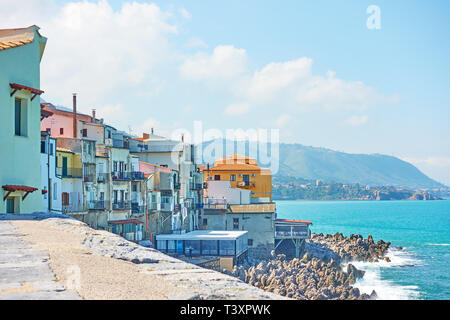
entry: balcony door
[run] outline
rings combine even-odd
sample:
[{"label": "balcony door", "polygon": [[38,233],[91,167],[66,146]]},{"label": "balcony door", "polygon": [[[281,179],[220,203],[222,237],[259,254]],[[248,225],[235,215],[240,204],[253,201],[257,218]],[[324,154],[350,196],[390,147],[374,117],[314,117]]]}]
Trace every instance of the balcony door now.
[{"label": "balcony door", "polygon": [[63,176],[67,176],[67,157],[62,157],[62,174]]},{"label": "balcony door", "polygon": [[243,179],[245,186],[249,186],[249,175],[243,175]]}]

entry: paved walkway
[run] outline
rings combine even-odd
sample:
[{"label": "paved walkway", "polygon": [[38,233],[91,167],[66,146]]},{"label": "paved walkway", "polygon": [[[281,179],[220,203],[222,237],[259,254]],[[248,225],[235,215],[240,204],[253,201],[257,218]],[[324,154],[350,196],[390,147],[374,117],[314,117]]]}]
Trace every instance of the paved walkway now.
[{"label": "paved walkway", "polygon": [[18,300],[44,300],[48,299],[55,300],[80,299],[79,295],[74,291],[66,290],[62,284],[58,281],[49,266],[49,257],[46,250],[32,248],[30,243],[23,240],[22,235],[18,233],[17,229],[8,222],[4,221],[0,221],[0,300],[5,300],[9,299]]}]

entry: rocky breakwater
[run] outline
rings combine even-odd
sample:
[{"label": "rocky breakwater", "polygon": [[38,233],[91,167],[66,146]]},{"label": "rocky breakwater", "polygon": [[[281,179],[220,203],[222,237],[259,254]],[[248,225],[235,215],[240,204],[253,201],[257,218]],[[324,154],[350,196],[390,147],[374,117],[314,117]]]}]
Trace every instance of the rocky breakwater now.
[{"label": "rocky breakwater", "polygon": [[328,261],[332,258],[343,263],[354,261],[376,262],[382,259],[390,263],[389,257],[385,256],[391,243],[380,240],[377,242],[374,241],[372,236],[370,234],[366,240],[360,235],[355,235],[353,234],[348,237],[344,237],[342,233],[337,233],[333,235],[329,234],[326,235],[313,233],[310,240],[307,240],[305,248],[308,253],[314,256]]},{"label": "rocky breakwater", "polygon": [[284,255],[273,256],[273,260],[265,261],[249,261],[242,265],[235,266],[232,272],[223,271],[249,284],[267,291],[291,298],[302,300],[361,300],[376,299],[375,290],[370,295],[360,293],[359,289],[352,286],[356,281],[364,276],[364,271],[358,269],[349,261],[365,261],[372,262],[382,259],[389,260],[385,255],[390,244],[380,240],[376,244],[371,236],[366,239],[359,235],[352,235],[346,238],[341,234],[329,235],[313,234],[311,239],[306,242],[304,255],[301,259],[297,258],[288,261]]}]

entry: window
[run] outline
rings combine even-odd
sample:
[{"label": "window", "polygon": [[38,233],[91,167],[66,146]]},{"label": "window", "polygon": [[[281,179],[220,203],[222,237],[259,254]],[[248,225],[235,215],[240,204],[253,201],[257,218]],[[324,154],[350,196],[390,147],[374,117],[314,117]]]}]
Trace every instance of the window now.
[{"label": "window", "polygon": [[114,161],[113,164],[113,171],[116,172],[117,172],[117,161]]},{"label": "window", "polygon": [[53,200],[57,200],[57,191],[58,193],[57,188],[57,183],[54,183],[53,188]]},{"label": "window", "polygon": [[203,225],[206,226],[207,226],[207,218],[204,218],[203,221]]},{"label": "window", "polygon": [[11,197],[6,199],[6,213],[13,213],[15,212],[14,208],[15,210],[15,200],[14,202],[15,198],[13,197]]},{"label": "window", "polygon": [[215,175],[214,178],[215,181],[220,181],[220,175]]},{"label": "window", "polygon": [[63,192],[62,195],[62,205],[65,206],[69,205],[69,194],[67,192]]},{"label": "window", "polygon": [[27,111],[25,103],[23,99],[20,99],[16,98],[15,101],[15,135],[18,136],[26,136],[27,134]]},{"label": "window", "polygon": [[239,230],[239,218],[233,218],[233,229],[235,230]]},{"label": "window", "polygon": [[64,133],[64,128],[60,128],[60,135],[63,135]]},{"label": "window", "polygon": [[137,184],[133,184],[132,186],[132,190],[133,192],[137,192]]},{"label": "window", "polygon": [[45,149],[46,141],[41,141],[41,153],[44,153],[45,155],[46,151]]},{"label": "window", "polygon": [[49,155],[51,155],[52,157],[53,153],[53,143],[50,143],[49,146]]},{"label": "window", "polygon": [[230,181],[236,181],[236,175],[235,174],[231,174],[230,177]]},{"label": "window", "polygon": [[249,248],[251,246],[253,246],[253,239],[248,239],[248,244]]},{"label": "window", "polygon": [[87,137],[87,129],[82,129],[82,137]]}]

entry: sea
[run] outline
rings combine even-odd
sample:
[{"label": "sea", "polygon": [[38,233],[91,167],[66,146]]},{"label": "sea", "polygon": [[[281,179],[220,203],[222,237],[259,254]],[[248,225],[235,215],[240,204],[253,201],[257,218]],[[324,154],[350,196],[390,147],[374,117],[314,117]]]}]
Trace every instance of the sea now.
[{"label": "sea", "polygon": [[276,201],[277,213],[277,218],[308,220],[312,221],[311,232],[329,234],[342,233],[346,236],[353,234],[362,234],[366,239],[369,234],[377,241],[381,239],[392,244],[388,254],[391,262],[382,261],[374,263],[358,262],[352,263],[359,269],[366,271],[365,276],[354,285],[363,293],[369,294],[375,289],[379,299],[388,300],[418,299],[437,300],[450,300],[450,199],[430,201]]}]

